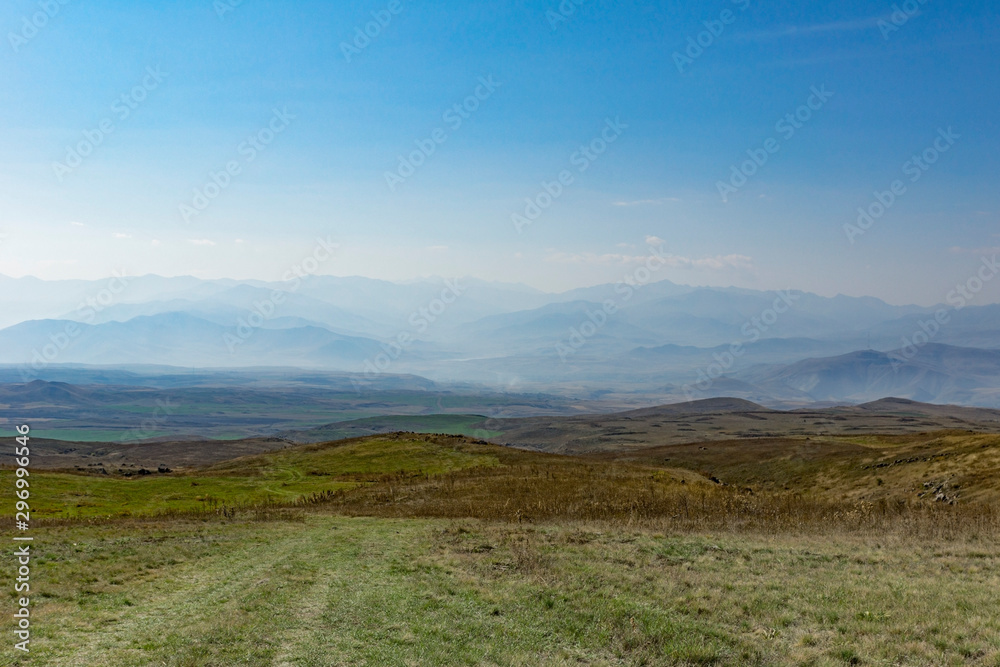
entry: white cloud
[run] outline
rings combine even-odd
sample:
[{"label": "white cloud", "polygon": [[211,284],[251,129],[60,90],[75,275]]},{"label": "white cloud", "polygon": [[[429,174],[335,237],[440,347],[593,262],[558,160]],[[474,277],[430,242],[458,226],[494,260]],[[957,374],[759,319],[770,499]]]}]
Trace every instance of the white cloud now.
[{"label": "white cloud", "polygon": [[117,239],[131,239],[133,235],[122,233],[113,233],[112,236]]},{"label": "white cloud", "polygon": [[71,221],[68,223],[72,226],[80,227],[84,227],[87,226],[83,223],[76,221]]},{"label": "white cloud", "polygon": [[652,246],[661,246],[666,244],[665,240],[661,238],[656,236],[650,235],[645,238],[646,244]]},{"label": "white cloud", "polygon": [[189,239],[189,243],[198,246],[214,246],[217,244],[211,240],[205,239]]},{"label": "white cloud", "polygon": [[153,239],[151,242],[151,244],[153,247],[157,247],[161,245],[161,241],[157,239]]}]

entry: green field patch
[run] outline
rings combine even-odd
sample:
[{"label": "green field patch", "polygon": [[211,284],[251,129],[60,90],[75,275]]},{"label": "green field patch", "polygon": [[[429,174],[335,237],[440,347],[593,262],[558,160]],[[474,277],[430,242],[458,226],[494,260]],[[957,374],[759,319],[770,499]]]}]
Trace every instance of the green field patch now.
[{"label": "green field patch", "polygon": [[308,445],[257,456],[247,457],[218,464],[202,471],[202,475],[250,474],[264,477],[284,470],[287,474],[320,475],[415,473],[436,474],[456,470],[497,465],[497,458],[491,455],[470,453],[458,448],[443,447],[417,435],[371,437],[344,444],[334,442],[316,445]]},{"label": "green field patch", "polygon": [[[387,474],[438,474],[450,471],[497,465],[496,457],[467,452],[434,444],[416,436],[373,438],[342,444],[309,445],[256,456],[242,458],[186,474],[153,474],[128,477],[31,471],[30,504],[33,518],[63,518],[154,514],[170,511],[212,510],[220,506],[290,502],[319,493],[351,488]],[[6,489],[13,485],[13,471],[1,471],[0,476]],[[0,512],[11,516],[14,508],[11,504]]]}]

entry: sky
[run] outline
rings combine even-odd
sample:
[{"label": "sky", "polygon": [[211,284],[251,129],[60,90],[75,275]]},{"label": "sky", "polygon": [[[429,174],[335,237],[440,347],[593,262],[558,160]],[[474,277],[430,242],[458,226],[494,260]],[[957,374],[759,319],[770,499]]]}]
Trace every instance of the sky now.
[{"label": "sky", "polygon": [[[936,304],[1000,249],[1000,13],[992,3],[936,1],[801,3],[730,0],[661,2],[624,0],[277,2],[261,0],[11,1],[0,8],[0,274],[54,279],[103,277],[119,272],[276,280],[323,242],[338,251],[318,272],[405,281],[426,276],[472,276],[557,291],[619,280],[656,251],[672,257],[661,276],[680,283],[876,296],[892,303]],[[981,303],[1000,302],[1000,281],[983,289]]]}]

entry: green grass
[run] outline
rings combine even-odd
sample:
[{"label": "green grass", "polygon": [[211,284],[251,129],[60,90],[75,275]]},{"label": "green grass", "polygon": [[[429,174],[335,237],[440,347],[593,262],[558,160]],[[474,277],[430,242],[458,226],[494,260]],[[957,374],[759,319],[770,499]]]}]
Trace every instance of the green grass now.
[{"label": "green grass", "polygon": [[674,535],[596,524],[524,525],[442,520],[353,519],[310,513],[264,522],[179,521],[47,528],[34,565],[33,655],[19,664],[10,650],[3,651],[0,664],[169,666],[246,665],[821,665],[1000,665],[1000,618],[994,610],[999,558],[995,543],[962,542],[944,545],[837,537]]},{"label": "green grass", "polygon": [[[1000,581],[1000,525],[987,506],[814,505],[786,495],[751,494],[707,482],[691,472],[519,451],[448,436],[397,434],[294,448],[230,461],[186,474],[127,479],[37,472],[30,474],[33,518],[54,516],[70,521],[35,523],[31,582],[33,649],[30,659],[2,650],[0,665],[216,666],[575,665],[609,666],[698,665],[976,665],[1000,667],[1000,617],[995,608]],[[234,514],[133,516],[208,506],[207,496],[234,506],[350,487],[358,487],[317,505],[244,507]],[[12,490],[12,471],[3,471],[0,486]],[[12,617],[6,614],[0,628],[11,637]],[[15,547],[8,544],[3,554],[10,563]],[[18,596],[7,588],[9,609]]]},{"label": "green grass", "polygon": [[[454,470],[495,465],[496,458],[483,454],[474,454],[438,446],[418,437],[389,437],[338,444],[314,445],[239,459],[188,474],[153,475],[128,478],[99,475],[72,474],[32,471],[30,480],[32,518],[62,518],[152,514],[168,511],[206,510],[220,504],[230,505],[272,502],[286,503],[316,493],[354,487],[366,477],[398,473],[431,475]],[[0,482],[4,488],[12,488],[13,471],[1,471]],[[13,515],[13,502],[0,508],[0,514]]]},{"label": "green grass", "polygon": [[32,475],[32,518],[76,518],[130,514],[137,515],[176,511],[209,510],[221,504],[260,503],[271,501],[291,501],[300,496],[328,489],[350,488],[354,483],[324,483],[320,480],[297,478],[294,471],[280,471],[275,474],[257,478],[232,476],[211,478],[172,476],[158,476],[124,479],[53,473],[36,473]]}]

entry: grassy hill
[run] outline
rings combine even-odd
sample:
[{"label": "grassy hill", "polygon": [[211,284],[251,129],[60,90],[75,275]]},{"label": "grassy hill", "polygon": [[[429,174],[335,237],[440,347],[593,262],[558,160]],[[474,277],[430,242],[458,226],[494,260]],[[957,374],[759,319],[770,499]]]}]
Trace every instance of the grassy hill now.
[{"label": "grassy hill", "polygon": [[32,509],[35,518],[99,517],[215,510],[218,506],[238,506],[264,504],[287,504],[315,494],[346,489],[389,475],[432,475],[447,471],[496,465],[496,458],[487,452],[443,448],[427,439],[412,434],[304,446],[245,457],[177,474],[136,474],[128,478],[117,476],[39,471],[33,472]]},{"label": "grassy hill", "polygon": [[1000,433],[1000,410],[932,405],[897,399],[887,399],[864,405],[800,409],[788,411],[771,410],[741,399],[718,398],[609,414],[564,417],[552,416],[485,420],[481,428],[499,431],[503,434],[490,440],[541,451],[581,454],[630,451],[641,448],[711,441],[790,437],[819,437],[870,434],[903,435],[945,430],[969,430],[986,433]]},{"label": "grassy hill", "polygon": [[[1000,516],[993,493],[997,436],[950,432],[920,435],[704,443],[681,455],[669,448],[578,457],[511,449],[455,435],[387,434],[250,455],[179,473],[123,477],[36,471],[30,476],[38,555],[33,562],[33,652],[29,660],[3,651],[0,665],[373,665],[439,664],[444,665],[1000,665],[1000,619],[994,610],[1000,565]],[[893,477],[919,464],[970,474],[955,505],[917,497]],[[817,480],[839,478],[854,483],[859,493],[824,490]],[[888,490],[877,499],[859,491],[870,487]],[[3,484],[10,488],[12,472],[2,471]],[[942,454],[925,462],[894,462]]]},{"label": "grassy hill", "polygon": [[997,502],[1000,498],[1000,435],[960,431],[939,431],[907,435],[875,435],[758,438],[661,446],[598,455],[600,459],[693,470],[724,483],[777,493],[789,493],[834,501],[873,501],[892,499],[913,501],[937,498],[943,502],[968,501]]},{"label": "grassy hill", "polygon": [[[508,519],[524,516],[595,518],[617,504],[649,503],[647,514],[667,509],[650,509],[695,487],[717,499],[757,493],[755,501],[792,495],[806,503],[828,504],[870,502],[946,503],[995,502],[1000,499],[1000,436],[962,431],[943,431],[923,434],[759,438],[678,444],[572,456],[514,449],[446,434],[397,433],[324,443],[295,446],[174,472],[129,468],[127,476],[38,470],[33,473],[32,509],[35,517],[45,519],[210,511],[220,507],[290,505],[357,488],[349,498],[355,504],[393,489],[392,507],[425,516],[467,516]],[[374,500],[366,511],[383,511]]]}]

